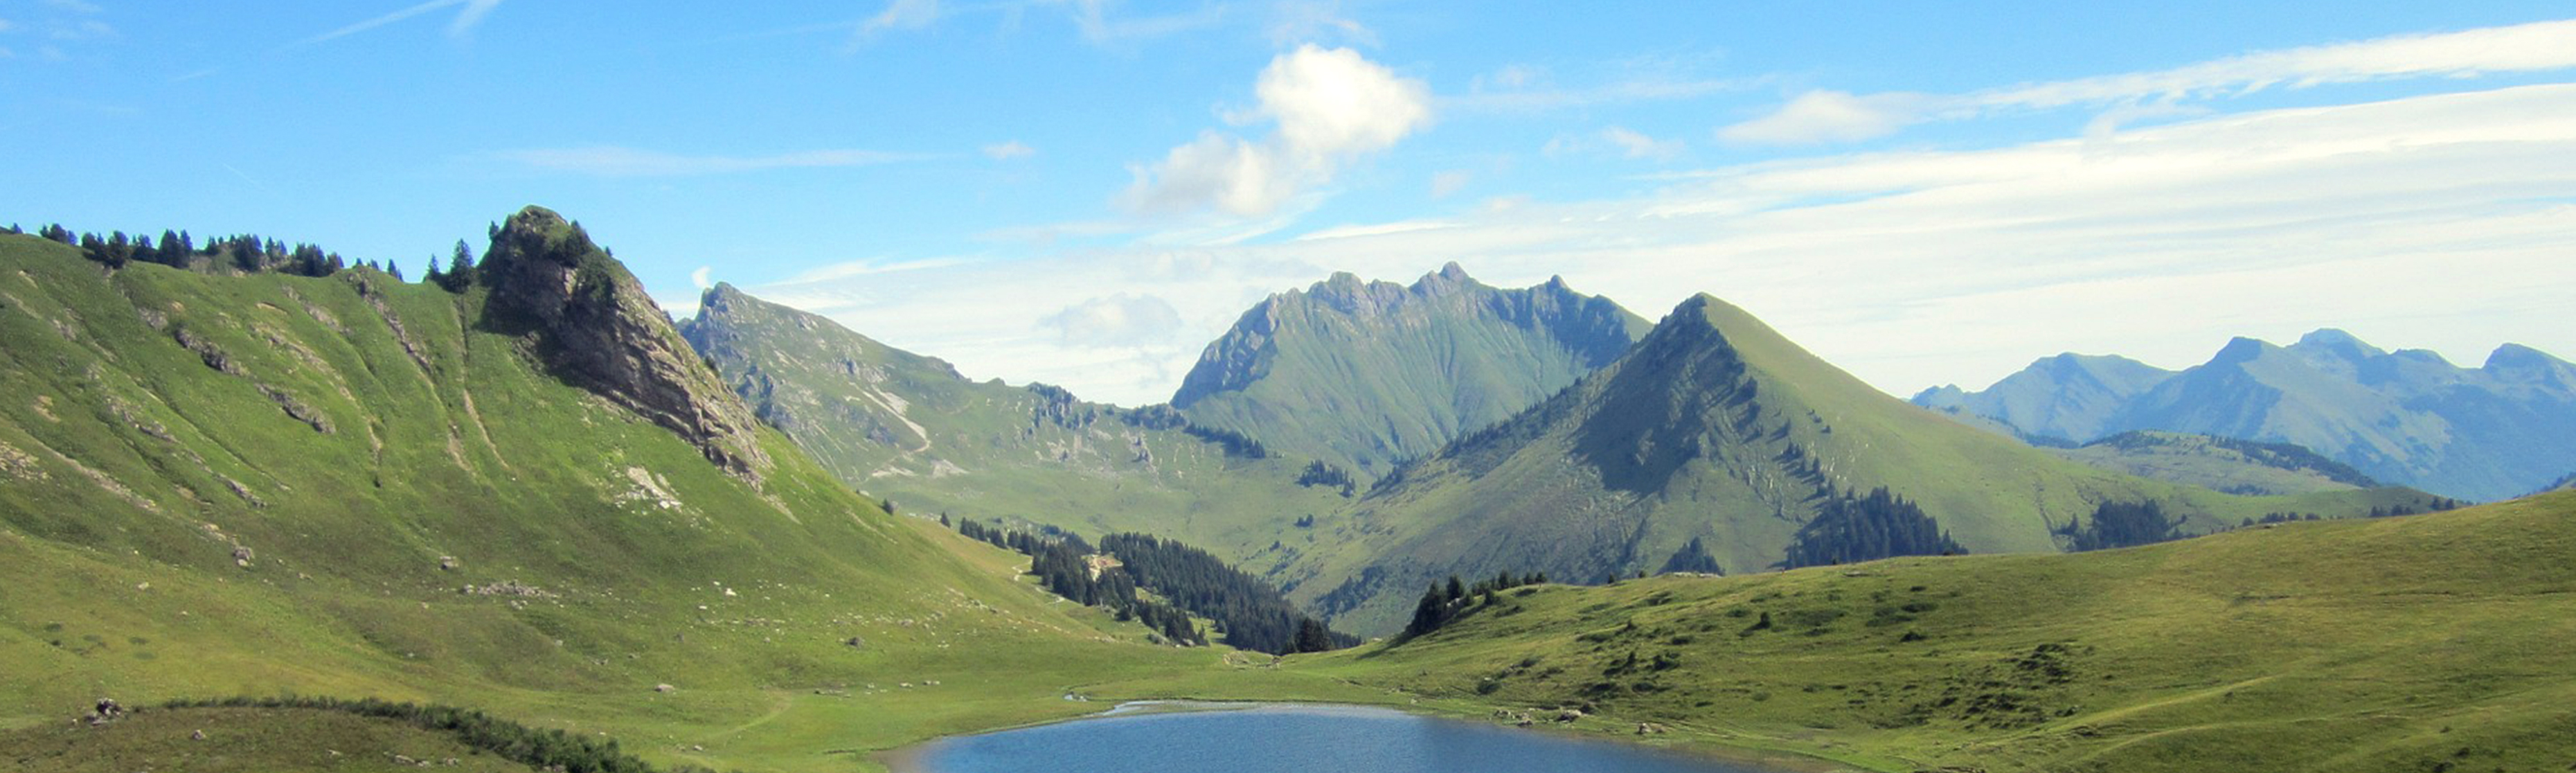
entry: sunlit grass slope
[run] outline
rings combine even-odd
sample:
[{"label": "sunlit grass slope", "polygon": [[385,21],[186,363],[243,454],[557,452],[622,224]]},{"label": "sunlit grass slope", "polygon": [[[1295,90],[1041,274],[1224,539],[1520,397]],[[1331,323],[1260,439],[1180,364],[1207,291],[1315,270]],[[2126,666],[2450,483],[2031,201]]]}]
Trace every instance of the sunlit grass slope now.
[{"label": "sunlit grass slope", "polygon": [[1072,712],[1061,685],[1214,657],[1116,641],[1138,635],[1014,580],[1022,562],[916,519],[885,515],[766,428],[755,439],[772,463],[758,481],[726,473],[678,435],[532,366],[528,340],[483,325],[484,287],[457,295],[358,269],[323,278],[201,275],[136,263],[110,274],[69,248],[32,237],[0,236],[0,664],[0,728],[57,725],[104,695],[139,705],[180,697],[292,693],[428,701],[480,708],[532,725],[611,733],[647,759],[769,770],[848,770],[854,750]]},{"label": "sunlit grass slope", "polygon": [[[1431,635],[1404,643],[1295,659],[1258,679],[1383,692],[1373,698],[1483,716],[1488,710],[1579,707],[1593,714],[1573,728],[1631,736],[1640,722],[1672,730],[1643,740],[1797,751],[1872,770],[1977,769],[1996,771],[2562,771],[2576,759],[2576,573],[2576,492],[2430,515],[2261,527],[2138,548],[2084,554],[1907,558],[1737,578],[1662,577],[1597,588],[1550,586],[1507,592]],[[1213,679],[1202,685],[1159,683],[1147,691],[1247,692]]]}]

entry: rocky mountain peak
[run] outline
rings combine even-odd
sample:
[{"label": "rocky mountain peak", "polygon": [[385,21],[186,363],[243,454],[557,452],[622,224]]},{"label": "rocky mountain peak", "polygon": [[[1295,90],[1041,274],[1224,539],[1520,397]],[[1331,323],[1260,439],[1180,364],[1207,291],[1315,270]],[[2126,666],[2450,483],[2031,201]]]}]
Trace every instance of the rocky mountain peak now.
[{"label": "rocky mountain peak", "polygon": [[681,435],[717,464],[738,475],[757,480],[771,465],[758,445],[750,412],[704,365],[629,271],[605,250],[594,244],[578,225],[543,207],[529,206],[496,229],[479,271],[482,283],[490,288],[484,326],[528,336],[531,352],[555,377],[598,394]]}]

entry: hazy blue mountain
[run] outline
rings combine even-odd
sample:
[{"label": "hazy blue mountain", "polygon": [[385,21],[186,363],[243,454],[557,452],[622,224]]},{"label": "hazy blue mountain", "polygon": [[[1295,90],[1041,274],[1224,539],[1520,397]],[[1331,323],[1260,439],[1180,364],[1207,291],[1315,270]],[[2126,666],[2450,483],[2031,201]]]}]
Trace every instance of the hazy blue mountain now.
[{"label": "hazy blue mountain", "polygon": [[2022,434],[2036,438],[2053,438],[2079,442],[2104,436],[2106,423],[2129,401],[2173,376],[2174,372],[2118,356],[2065,354],[2040,359],[1982,391],[1969,393],[1952,384],[1925,390],[1914,397],[1915,404],[1934,408],[1959,410],[1998,420]]},{"label": "hazy blue mountain", "polygon": [[1426,455],[1457,435],[1500,421],[1617,358],[1650,326],[1646,321],[1604,298],[1576,293],[1559,278],[1529,289],[1500,289],[1481,284],[1452,262],[1409,286],[1338,273],[1308,289],[1277,294],[1247,311],[1231,330],[1209,345],[1171,401],[1195,423],[1244,433],[1287,453],[1325,460],[1370,479],[1383,474],[1394,461]]},{"label": "hazy blue mountain", "polygon": [[[2045,360],[1981,393],[1926,390],[1915,402],[1932,407],[1951,406],[2003,422],[2028,435],[2054,435],[2081,442],[2140,428],[2299,444],[2378,479],[2456,497],[2493,500],[2531,492],[2576,464],[2576,365],[2514,343],[2499,347],[2480,368],[2461,368],[2426,350],[2380,350],[2340,330],[2314,331],[2286,348],[2246,337],[2233,340],[2206,363],[2166,377],[2102,410],[2105,399],[2119,392],[2064,375],[2065,368]],[[2067,421],[2068,416],[2097,416],[2089,421]]]}]

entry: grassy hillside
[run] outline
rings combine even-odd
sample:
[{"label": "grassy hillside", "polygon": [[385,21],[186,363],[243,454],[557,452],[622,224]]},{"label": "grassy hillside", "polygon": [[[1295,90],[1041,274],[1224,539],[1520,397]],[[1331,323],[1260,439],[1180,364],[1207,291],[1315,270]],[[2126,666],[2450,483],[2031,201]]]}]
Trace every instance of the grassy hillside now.
[{"label": "grassy hillside", "polygon": [[2296,445],[2245,441],[2201,435],[2142,430],[2127,432],[2072,448],[2053,448],[2048,451],[2064,458],[2131,475],[2203,487],[2223,492],[2253,495],[2283,495],[2376,487],[2380,484],[2356,470]]},{"label": "grassy hillside", "polygon": [[1726,573],[1745,573],[1778,565],[1834,492],[1865,492],[1881,486],[1914,503],[1957,543],[1974,552],[2054,552],[2066,544],[2056,531],[2086,522],[2101,503],[2157,501],[2187,534],[2208,532],[2281,510],[2345,517],[2396,504],[2424,508],[2430,497],[2403,489],[2335,491],[2291,497],[2233,497],[2198,488],[2136,478],[2071,462],[1893,399],[1806,352],[1735,307],[1704,295],[1683,304],[1625,357],[1515,418],[1461,440],[1366,498],[1352,512],[1319,523],[1308,543],[1291,543],[1276,557],[1295,597],[1333,615],[1343,630],[1383,634],[1397,628],[1426,583],[1453,573],[1474,578],[1506,571],[1580,580],[1656,570],[1696,537]]},{"label": "grassy hillside", "polygon": [[[1588,712],[1568,729],[1666,744],[1796,752],[1867,770],[2112,771],[2558,771],[2576,763],[2576,651],[2563,646],[2576,627],[2576,493],[2406,518],[2285,524],[2144,547],[2082,554],[1908,558],[1734,578],[1661,577],[1596,588],[1546,586],[1506,592],[1431,635],[1408,642],[1292,659],[1283,670],[1130,686],[1140,692],[1232,695],[1361,689],[1377,701],[1485,718],[1497,709],[1534,714],[1543,727],[1564,706]],[[1638,738],[1640,722],[1670,731]]]},{"label": "grassy hillside", "polygon": [[886,346],[821,317],[763,301],[722,284],[706,292],[698,316],[683,327],[688,339],[759,414],[845,481],[880,501],[891,499],[901,512],[1010,519],[1069,528],[1093,538],[1116,531],[1155,532],[1234,558],[1265,547],[1294,530],[1297,520],[1346,505],[1338,488],[1296,484],[1304,459],[1275,455],[1253,458],[1186,431],[1170,411],[1143,412],[1079,400],[1058,388],[969,381],[942,361]]},{"label": "grassy hillside", "polygon": [[1338,465],[1364,482],[1385,474],[1395,461],[1428,455],[1453,438],[1504,419],[1618,357],[1647,329],[1647,322],[1604,298],[1574,293],[1561,279],[1526,289],[1499,289],[1480,284],[1453,263],[1409,286],[1361,280],[1344,272],[1302,291],[1281,292],[1254,307],[1205,351],[1171,401],[1195,422],[1249,434],[1281,450]]},{"label": "grassy hillside", "polygon": [[[764,460],[731,468],[628,403],[658,405],[673,425],[704,426],[731,395],[647,390],[612,396],[572,386],[544,336],[487,314],[493,289],[478,285],[459,295],[357,269],[318,279],[281,275],[213,276],[136,263],[110,274],[66,247],[32,237],[0,236],[0,582],[0,729],[55,726],[105,695],[139,706],[179,697],[293,693],[429,701],[480,708],[538,727],[610,733],[647,759],[769,770],[848,770],[854,750],[1078,711],[1056,698],[1062,685],[1215,657],[1132,644],[1143,632],[1061,604],[1014,578],[1023,562],[916,519],[885,515],[767,428],[747,428],[728,458]],[[691,383],[686,373],[648,377],[671,352],[631,349],[592,374],[634,387]],[[616,308],[649,308],[620,272],[584,291]],[[654,312],[618,319],[645,342],[671,335]]]}]

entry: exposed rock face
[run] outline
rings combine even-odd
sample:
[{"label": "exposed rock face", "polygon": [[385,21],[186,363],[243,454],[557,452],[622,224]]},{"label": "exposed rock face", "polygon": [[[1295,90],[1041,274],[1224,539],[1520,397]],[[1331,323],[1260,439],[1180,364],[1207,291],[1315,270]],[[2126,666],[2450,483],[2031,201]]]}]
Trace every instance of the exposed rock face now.
[{"label": "exposed rock face", "polygon": [[480,269],[480,281],[491,288],[483,325],[532,334],[535,354],[556,376],[598,394],[677,433],[730,472],[756,481],[772,464],[757,444],[752,414],[702,363],[628,271],[577,227],[550,210],[532,205],[515,215],[495,233]]}]

